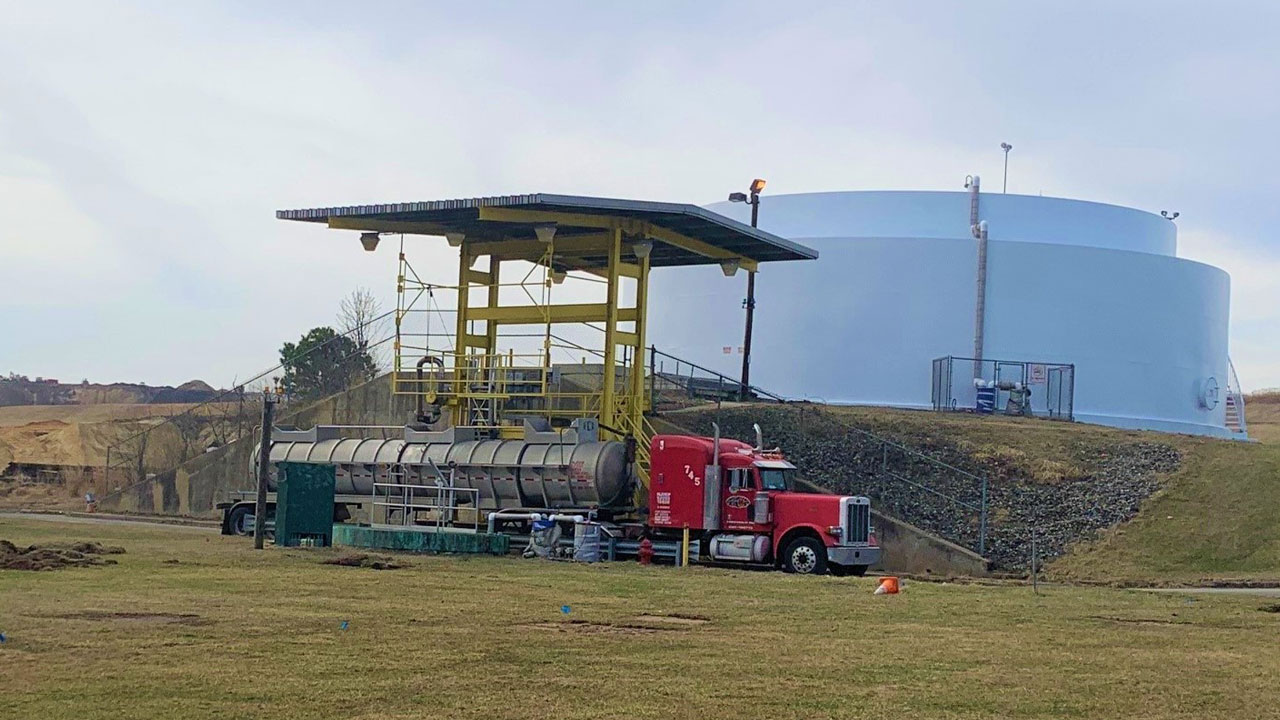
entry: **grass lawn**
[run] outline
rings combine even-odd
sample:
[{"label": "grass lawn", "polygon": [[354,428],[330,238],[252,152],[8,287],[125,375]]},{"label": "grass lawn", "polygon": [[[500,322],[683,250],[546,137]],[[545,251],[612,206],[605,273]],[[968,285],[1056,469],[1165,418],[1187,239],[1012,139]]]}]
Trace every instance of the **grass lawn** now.
[{"label": "grass lawn", "polygon": [[1145,503],[1141,513],[1131,521],[1103,533],[1099,540],[1083,543],[1049,567],[1054,576],[1074,580],[1139,584],[1194,584],[1227,581],[1280,582],[1280,444],[1221,441],[1178,438],[1184,453],[1183,467],[1166,479],[1164,488]]},{"label": "grass lawn", "polygon": [[318,564],[337,551],[272,549],[256,554],[248,541],[178,528],[81,524],[0,518],[0,536],[20,544],[89,540],[126,547],[118,565],[43,572],[0,571],[0,704],[0,717],[13,718],[571,718],[838,718],[1280,717],[1280,614],[1259,611],[1268,599],[1231,596],[1190,597],[1101,588],[1052,587],[1035,597],[1029,588],[911,583],[900,596],[872,596],[875,579],[801,578],[774,573],[613,565],[582,566],[503,558],[409,557],[406,569],[381,571]]}]

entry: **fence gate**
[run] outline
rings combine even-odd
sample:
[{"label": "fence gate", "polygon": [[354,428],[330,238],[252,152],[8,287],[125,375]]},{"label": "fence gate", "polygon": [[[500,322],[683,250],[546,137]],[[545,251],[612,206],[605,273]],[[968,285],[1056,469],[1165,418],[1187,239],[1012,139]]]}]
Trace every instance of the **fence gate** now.
[{"label": "fence gate", "polygon": [[1057,366],[1047,369],[1046,397],[1048,408],[1049,418],[1071,420],[1073,415],[1074,366]]}]

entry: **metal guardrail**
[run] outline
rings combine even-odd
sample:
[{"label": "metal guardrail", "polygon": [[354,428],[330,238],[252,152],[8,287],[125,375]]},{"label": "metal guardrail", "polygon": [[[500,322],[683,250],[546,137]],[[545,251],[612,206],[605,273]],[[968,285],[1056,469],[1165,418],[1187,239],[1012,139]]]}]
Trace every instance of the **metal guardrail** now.
[{"label": "metal guardrail", "polygon": [[665,391],[683,392],[690,398],[708,398],[720,400],[755,400],[764,399],[780,402],[787,402],[787,398],[753,385],[743,385],[740,380],[661,351],[654,346],[649,346],[650,406],[655,406],[658,394]]},{"label": "metal guardrail", "polygon": [[[437,532],[447,528],[479,533],[481,525],[479,507],[480,489],[440,485],[420,485],[397,483],[376,483],[372,484],[370,517],[371,525],[379,525],[373,522],[375,509],[381,507],[384,514],[382,525],[391,525],[389,516],[393,510],[400,510],[400,527],[420,526],[417,515],[421,512],[434,513],[433,524]],[[474,522],[473,527],[460,527],[458,523],[459,497],[469,498]]]},{"label": "metal guardrail", "polygon": [[[985,556],[987,548],[989,516],[988,478],[967,471],[933,457],[925,453],[905,446],[871,432],[855,428],[847,430],[880,445],[881,457],[879,474],[896,482],[904,484],[944,500],[961,508],[977,514],[979,527],[976,547],[970,547]],[[978,495],[976,504],[916,481],[890,469],[889,452],[897,452],[924,462],[965,482],[970,482]],[[952,533],[948,539],[968,547],[969,541]],[[949,534],[940,532],[938,528],[929,529],[945,537]]]}]

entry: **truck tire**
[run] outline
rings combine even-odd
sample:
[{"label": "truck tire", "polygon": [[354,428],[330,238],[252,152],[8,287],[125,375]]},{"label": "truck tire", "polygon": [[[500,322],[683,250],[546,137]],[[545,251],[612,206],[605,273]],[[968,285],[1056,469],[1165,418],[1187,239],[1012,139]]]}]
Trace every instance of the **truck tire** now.
[{"label": "truck tire", "polygon": [[819,575],[827,573],[827,566],[826,549],[822,542],[814,538],[806,536],[802,536],[794,539],[787,545],[782,556],[782,565],[785,572],[801,574],[812,574]]},{"label": "truck tire", "polygon": [[869,566],[865,565],[842,565],[834,563],[830,565],[830,571],[832,575],[840,577],[852,576],[861,577],[865,575]]},{"label": "truck tire", "polygon": [[252,530],[247,530],[247,517],[252,516],[254,511],[252,506],[245,504],[241,504],[230,509],[227,520],[228,534],[235,536],[247,536],[252,535]]}]

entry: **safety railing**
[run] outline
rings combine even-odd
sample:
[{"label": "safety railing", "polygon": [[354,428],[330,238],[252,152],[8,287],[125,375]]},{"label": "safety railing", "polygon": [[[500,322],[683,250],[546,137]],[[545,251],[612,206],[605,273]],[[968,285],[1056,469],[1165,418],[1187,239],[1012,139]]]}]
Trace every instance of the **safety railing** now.
[{"label": "safety railing", "polygon": [[769,400],[777,402],[786,402],[787,398],[753,385],[743,385],[741,380],[666,353],[650,345],[649,350],[650,406],[656,408],[662,404],[682,400]]},{"label": "safety railing", "polygon": [[[989,519],[988,479],[962,469],[921,452],[856,428],[853,432],[861,434],[879,444],[878,478],[890,481],[875,496],[880,509],[919,525],[952,541],[986,555],[988,547]],[[937,507],[938,500],[954,509],[949,513],[939,513],[940,517],[913,517],[921,514],[920,508]],[[911,478],[894,468],[915,467],[916,471]]]},{"label": "safety railing", "polygon": [[[479,510],[480,490],[475,488],[458,487],[450,485],[420,485],[396,482],[388,483],[374,482],[371,489],[371,525],[410,527],[434,527],[438,532],[447,529],[477,533],[481,531],[481,514]],[[470,523],[464,523],[461,519],[460,506],[464,504],[469,506]],[[382,513],[382,523],[373,522],[380,508]],[[398,516],[399,523],[391,522],[392,516]]]}]

